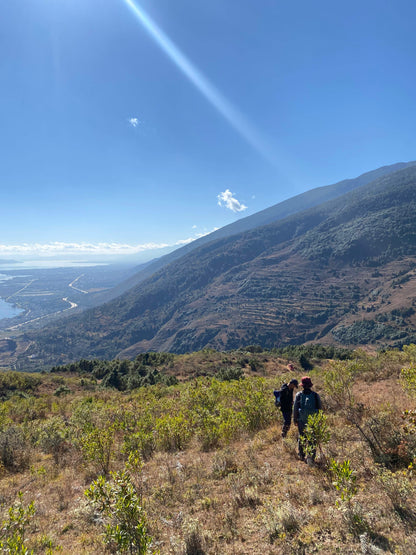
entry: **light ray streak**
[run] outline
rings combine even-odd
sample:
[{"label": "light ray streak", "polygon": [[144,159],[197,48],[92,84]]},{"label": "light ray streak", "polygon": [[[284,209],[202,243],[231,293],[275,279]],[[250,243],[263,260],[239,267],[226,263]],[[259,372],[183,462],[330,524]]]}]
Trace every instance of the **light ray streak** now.
[{"label": "light ray streak", "polygon": [[265,158],[270,162],[275,163],[275,158],[271,151],[270,147],[252,126],[244,117],[209,81],[192,63],[150,17],[147,13],[132,0],[124,0],[131,9],[146,30],[164,52],[200,92],[247,142]]}]

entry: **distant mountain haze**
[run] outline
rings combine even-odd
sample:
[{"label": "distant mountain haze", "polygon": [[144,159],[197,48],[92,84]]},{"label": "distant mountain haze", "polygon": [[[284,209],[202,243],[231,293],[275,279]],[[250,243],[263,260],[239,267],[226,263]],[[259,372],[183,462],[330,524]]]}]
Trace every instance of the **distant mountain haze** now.
[{"label": "distant mountain haze", "polygon": [[[416,301],[416,165],[411,163],[377,170],[354,180],[349,180],[299,196],[233,224],[249,225],[246,220],[263,222],[277,214],[271,223],[231,233],[222,232],[225,236],[208,239],[190,249],[180,249],[183,255],[166,263],[151,275],[114,300],[25,337],[31,344],[24,356],[54,364],[86,357],[132,357],[147,350],[185,352],[210,347],[222,350],[253,344],[271,347],[311,341],[352,346],[362,344],[401,346],[405,342],[416,341],[416,320],[413,307]],[[298,211],[283,217],[296,204]],[[308,206],[302,211],[302,198]]]}]

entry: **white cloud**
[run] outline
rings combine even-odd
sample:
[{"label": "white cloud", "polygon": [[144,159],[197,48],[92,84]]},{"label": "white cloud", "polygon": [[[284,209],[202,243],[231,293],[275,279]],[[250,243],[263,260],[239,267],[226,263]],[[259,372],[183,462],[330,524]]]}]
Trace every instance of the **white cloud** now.
[{"label": "white cloud", "polygon": [[171,243],[160,243],[150,242],[142,244],[134,244],[111,242],[102,242],[96,243],[82,242],[78,243],[74,242],[58,242],[60,241],[45,243],[25,243],[13,245],[0,244],[0,256],[47,257],[55,257],[83,255],[96,255],[100,256],[117,255],[132,255],[142,253],[146,251],[155,251],[171,247],[180,246],[191,242],[211,232],[198,233],[194,236]]},{"label": "white cloud", "polygon": [[139,119],[136,117],[132,117],[128,119],[129,124],[133,127],[137,127],[139,123]]},{"label": "white cloud", "polygon": [[227,188],[226,191],[222,192],[217,196],[218,200],[218,206],[224,206],[228,209],[234,212],[234,213],[241,212],[248,208],[234,197],[232,192]]}]

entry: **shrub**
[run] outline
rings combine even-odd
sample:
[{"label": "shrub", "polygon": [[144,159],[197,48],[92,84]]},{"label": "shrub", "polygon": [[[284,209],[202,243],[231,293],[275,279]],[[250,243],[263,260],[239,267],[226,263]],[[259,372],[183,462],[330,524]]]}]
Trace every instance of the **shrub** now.
[{"label": "shrub", "polygon": [[157,419],[155,428],[156,430],[156,444],[159,449],[166,451],[182,450],[187,444],[191,436],[191,432],[188,420],[180,412],[177,416],[173,416],[166,414]]},{"label": "shrub", "polygon": [[266,507],[265,514],[263,518],[264,522],[269,538],[270,543],[274,543],[274,541],[280,537],[284,537],[287,535],[294,535],[301,527],[304,523],[304,519],[302,514],[292,506],[289,502],[285,502],[278,507],[272,504]]},{"label": "shrub", "polygon": [[218,373],[216,375],[217,379],[221,381],[226,381],[239,380],[244,378],[244,373],[241,367],[230,367],[228,368],[224,368],[220,369]]},{"label": "shrub", "polygon": [[68,450],[69,446],[68,440],[69,436],[69,428],[61,417],[52,417],[44,422],[42,422],[37,431],[37,436],[36,443],[44,453],[52,454],[55,464],[58,464],[61,460],[62,455]]},{"label": "shrub", "polygon": [[183,527],[184,535],[184,540],[185,544],[184,555],[205,555],[206,552],[204,548],[204,538],[203,538],[199,523],[197,520],[193,519],[185,523]]},{"label": "shrub", "polygon": [[118,553],[134,553],[138,555],[147,555],[151,544],[151,539],[147,530],[147,516],[143,506],[142,497],[132,479],[130,472],[127,467],[123,471],[111,472],[111,482],[100,476],[85,492],[87,498],[103,517],[105,525],[104,541],[108,546],[116,549]]},{"label": "shrub", "polygon": [[[330,462],[330,467],[334,480],[333,485],[340,495],[340,501],[344,503],[350,504],[352,498],[357,492],[356,481],[357,477],[355,473],[351,468],[349,459],[340,463],[339,463],[333,459]],[[340,502],[337,502],[337,506],[340,506]]]},{"label": "shrub", "polygon": [[330,433],[327,421],[327,417],[321,410],[316,413],[309,415],[307,424],[305,429],[304,434],[301,438],[304,452],[307,458],[310,457],[314,460],[317,449],[320,453],[322,458],[324,459],[323,446],[329,442],[330,438]]},{"label": "shrub", "polygon": [[305,355],[306,354],[301,354],[299,358],[299,363],[303,370],[308,371],[312,369],[313,369],[313,365]]},{"label": "shrub", "polygon": [[22,429],[16,426],[10,426],[0,433],[0,461],[4,468],[10,471],[15,472],[22,471],[29,467],[30,457],[30,452],[28,443],[25,438]]},{"label": "shrub", "polygon": [[23,495],[21,491],[18,494],[19,499],[14,505],[9,508],[8,513],[8,518],[2,522],[0,534],[0,547],[4,553],[10,553],[24,555],[29,555],[33,554],[33,550],[28,550],[25,545],[26,541],[25,535],[27,527],[31,522],[35,512],[34,502],[32,501],[29,505],[25,506],[23,503]]},{"label": "shrub", "polygon": [[416,511],[414,510],[413,503],[415,493],[415,489],[412,483],[411,476],[411,470],[407,469],[394,472],[384,468],[380,470],[378,477],[379,482],[390,499],[397,514],[404,520],[416,522]]}]

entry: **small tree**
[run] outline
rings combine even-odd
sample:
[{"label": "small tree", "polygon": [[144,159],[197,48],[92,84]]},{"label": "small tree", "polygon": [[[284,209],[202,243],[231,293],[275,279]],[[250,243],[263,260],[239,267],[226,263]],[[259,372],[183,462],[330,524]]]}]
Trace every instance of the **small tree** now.
[{"label": "small tree", "polygon": [[303,370],[308,371],[313,369],[313,365],[309,360],[304,354],[301,354],[299,358],[299,363]]}]

